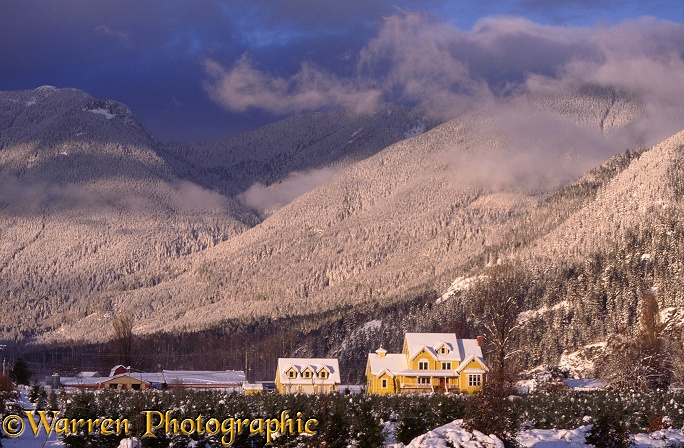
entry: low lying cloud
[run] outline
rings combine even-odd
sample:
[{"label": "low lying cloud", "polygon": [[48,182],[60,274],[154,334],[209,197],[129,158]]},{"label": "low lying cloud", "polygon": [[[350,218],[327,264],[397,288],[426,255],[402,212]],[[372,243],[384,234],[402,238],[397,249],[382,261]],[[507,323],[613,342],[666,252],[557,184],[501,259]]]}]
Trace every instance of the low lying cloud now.
[{"label": "low lying cloud", "polygon": [[294,172],[282,181],[270,186],[266,186],[257,182],[238,196],[238,200],[247,206],[267,215],[272,213],[301,195],[328,181],[342,169],[341,167],[327,167],[319,169],[303,172]]},{"label": "low lying cloud", "polygon": [[371,88],[364,88],[349,80],[345,80],[316,68],[308,63],[303,64],[300,71],[289,79],[269,76],[255,69],[247,56],[243,56],[231,70],[227,71],[216,62],[210,59],[204,61],[205,70],[213,80],[205,84],[205,88],[213,99],[230,110],[240,112],[250,109],[259,109],[280,114],[310,111],[328,107],[339,107],[360,113],[371,111],[376,105],[381,94],[379,90]]},{"label": "low lying cloud", "polygon": [[536,109],[534,105],[520,99],[511,103],[501,104],[487,114],[487,123],[481,126],[478,135],[479,144],[471,152],[454,151],[447,162],[453,171],[452,181],[460,185],[483,187],[493,191],[521,191],[529,193],[552,190],[566,184],[604,161],[615,153],[617,148],[628,149],[629,137],[618,131],[607,134],[592,123],[577,123],[561,116]]},{"label": "low lying cloud", "polygon": [[183,212],[192,212],[216,210],[224,210],[227,206],[227,201],[224,196],[217,192],[208,190],[194,183],[182,180],[178,182],[175,188],[175,194],[172,198],[174,206]]},{"label": "low lying cloud", "polygon": [[168,206],[182,213],[224,211],[229,207],[228,200],[221,194],[207,189],[188,181],[179,181],[170,188],[162,184],[144,193],[136,193],[137,188],[132,183],[127,190],[127,180],[108,179],[88,186],[74,183],[57,184],[44,182],[25,182],[12,175],[0,175],[0,215],[23,215],[42,214],[49,210],[72,210],[109,211],[116,213],[123,211],[134,213],[153,213],[167,210]]}]

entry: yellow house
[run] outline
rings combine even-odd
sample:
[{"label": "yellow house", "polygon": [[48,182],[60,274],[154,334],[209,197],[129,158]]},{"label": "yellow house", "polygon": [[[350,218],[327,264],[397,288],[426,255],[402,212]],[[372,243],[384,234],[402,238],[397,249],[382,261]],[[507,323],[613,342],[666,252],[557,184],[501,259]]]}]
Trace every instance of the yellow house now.
[{"label": "yellow house", "polygon": [[323,393],[330,393],[338,390],[341,379],[337,359],[309,358],[279,358],[277,368],[275,381],[277,390],[281,394],[289,394],[304,393],[308,394]]},{"label": "yellow house", "polygon": [[489,370],[484,363],[481,346],[481,339],[457,339],[454,333],[406,333],[401,354],[390,354],[381,348],[374,353],[369,353],[366,371],[368,393],[375,394],[446,392],[457,392],[471,393],[481,390],[486,379],[486,375]]}]

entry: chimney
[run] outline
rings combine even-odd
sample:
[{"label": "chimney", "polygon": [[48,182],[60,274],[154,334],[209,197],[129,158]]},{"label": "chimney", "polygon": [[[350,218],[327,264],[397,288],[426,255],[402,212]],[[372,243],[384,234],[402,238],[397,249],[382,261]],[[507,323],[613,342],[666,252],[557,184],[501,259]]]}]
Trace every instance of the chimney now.
[{"label": "chimney", "polygon": [[381,358],[385,356],[387,352],[387,351],[380,346],[380,347],[377,351],[376,349],[376,354]]},{"label": "chimney", "polygon": [[484,343],[484,336],[482,335],[478,335],[477,338],[477,343],[479,347],[483,347]]}]

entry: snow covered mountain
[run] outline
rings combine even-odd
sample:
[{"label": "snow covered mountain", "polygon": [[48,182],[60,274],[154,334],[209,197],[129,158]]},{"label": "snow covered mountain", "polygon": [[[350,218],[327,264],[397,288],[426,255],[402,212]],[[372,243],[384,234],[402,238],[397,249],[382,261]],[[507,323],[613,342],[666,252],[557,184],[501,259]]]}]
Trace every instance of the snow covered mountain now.
[{"label": "snow covered mountain", "polygon": [[32,91],[4,92],[0,94],[0,291],[4,316],[2,338],[19,339],[58,327],[64,322],[75,321],[98,310],[105,316],[112,304],[101,295],[108,290],[124,290],[157,283],[164,276],[175,275],[166,268],[170,260],[204,249],[245,230],[251,214],[237,202],[176,176],[156,151],[159,144],[136,119],[126,106],[112,101],[97,100],[78,90],[42,87]]},{"label": "snow covered mountain", "polygon": [[[667,137],[648,126],[650,116],[638,95],[605,87],[581,86],[562,93],[534,94],[501,101],[433,128],[421,114],[392,106],[365,118],[331,113],[295,117],[240,136],[214,142],[164,144],[156,141],[121,104],[93,99],[80,91],[47,89],[0,94],[0,233],[0,293],[9,318],[2,323],[1,338],[53,340],[82,339],[101,335],[116,314],[132,314],[137,335],[222,329],[229,321],[271,326],[268,334],[323,332],[345,321],[342,334],[370,338],[357,328],[377,318],[381,335],[388,314],[407,304],[402,322],[427,327],[445,322],[423,315],[428,298],[442,294],[457,277],[476,278],[498,259],[511,259],[536,275],[538,288],[529,303],[529,319],[534,338],[554,336],[555,345],[543,346],[528,359],[532,363],[558,356],[564,347],[577,348],[619,329],[619,323],[634,318],[635,287],[645,254],[651,278],[670,294],[663,304],[682,306],[677,281],[684,244],[678,241],[682,177],[682,133],[644,152],[644,148]],[[319,356],[344,349],[329,330],[326,344],[291,348]],[[439,313],[455,311],[464,292],[440,302]],[[588,311],[585,290],[596,291],[597,306]],[[589,328],[586,318],[601,314],[602,324]],[[635,264],[606,263],[628,255]],[[253,327],[241,335],[258,339]],[[677,248],[661,253],[667,243]],[[558,321],[573,331],[559,330]],[[345,347],[360,347],[351,339]]]}]

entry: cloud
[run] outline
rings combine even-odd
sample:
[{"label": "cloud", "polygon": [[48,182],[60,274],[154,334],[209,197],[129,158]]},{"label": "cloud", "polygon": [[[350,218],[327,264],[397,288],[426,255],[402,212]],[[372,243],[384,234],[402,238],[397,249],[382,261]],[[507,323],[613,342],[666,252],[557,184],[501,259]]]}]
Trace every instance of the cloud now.
[{"label": "cloud", "polygon": [[[355,66],[354,75],[343,77],[322,71],[305,62],[297,73],[289,77],[270,75],[255,68],[247,57],[240,58],[232,69],[226,70],[213,60],[205,61],[205,70],[212,77],[206,88],[214,100],[233,111],[242,111],[252,108],[278,113],[289,113],[335,106],[355,110],[367,110],[384,101],[416,105],[443,119],[452,118],[481,107],[488,107],[503,98],[509,98],[532,92],[564,91],[585,84],[617,88],[642,96],[652,120],[642,126],[642,131],[650,134],[648,141],[667,132],[675,132],[684,125],[675,110],[684,102],[684,25],[648,17],[625,21],[612,26],[580,27],[542,25],[523,18],[505,16],[485,18],[477,22],[471,30],[462,30],[449,23],[419,13],[403,12],[385,18],[377,35],[368,41],[359,53],[347,62]],[[658,132],[646,132],[656,119],[660,122]]]},{"label": "cloud", "polygon": [[279,114],[309,111],[329,107],[340,107],[357,112],[371,111],[375,107],[381,92],[372,88],[364,88],[349,80],[344,80],[318,69],[307,63],[303,64],[300,71],[289,78],[271,77],[255,69],[247,56],[242,56],[231,70],[227,71],[218,63],[210,59],[204,60],[204,68],[212,79],[204,85],[206,90],[214,100],[230,110],[241,112],[252,108],[260,109]]},{"label": "cloud", "polygon": [[294,172],[289,175],[282,181],[270,186],[266,186],[257,182],[244,192],[238,195],[237,199],[247,206],[268,215],[305,193],[328,181],[343,168],[341,167],[327,167],[319,169],[304,172]]},{"label": "cloud", "polygon": [[124,43],[128,43],[129,41],[130,33],[126,31],[118,30],[113,29],[105,25],[100,25],[95,28],[95,31],[99,34],[117,39]]},{"label": "cloud", "polygon": [[[500,16],[481,19],[468,31],[420,13],[404,12],[386,17],[379,31],[348,63],[354,65],[353,75],[346,78],[325,73],[304,62],[300,71],[288,79],[260,71],[244,56],[228,71],[213,61],[206,61],[205,68],[214,80],[209,89],[214,99],[232,110],[259,108],[280,114],[334,106],[360,110],[385,102],[409,103],[445,120],[478,111],[489,120],[480,138],[490,146],[478,145],[471,152],[454,151],[454,159],[447,161],[454,171],[454,182],[498,189],[521,188],[526,191],[560,187],[615,154],[630,148],[651,146],[684,128],[684,25],[647,17],[605,26],[581,27],[542,25],[520,17]],[[310,188],[297,186],[310,178],[313,186],[328,178],[324,172],[296,173],[277,186],[254,185],[239,198],[248,206],[264,211],[274,210]],[[364,103],[364,91],[373,92]]]},{"label": "cloud", "polygon": [[182,212],[195,212],[202,211],[206,212],[212,210],[225,210],[228,204],[226,198],[218,192],[208,190],[194,183],[188,181],[182,180],[175,187],[174,195],[171,199],[174,205]]},{"label": "cloud", "polygon": [[628,147],[629,137],[617,131],[606,134],[593,123],[579,123],[557,114],[551,114],[523,98],[499,103],[480,119],[477,115],[470,119],[480,123],[470,123],[470,127],[477,129],[477,138],[471,151],[452,151],[446,161],[453,171],[453,182],[462,186],[473,186],[498,191],[523,191],[529,193],[552,190],[566,184],[604,161],[615,153],[618,147],[620,152]]}]

